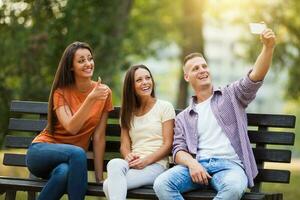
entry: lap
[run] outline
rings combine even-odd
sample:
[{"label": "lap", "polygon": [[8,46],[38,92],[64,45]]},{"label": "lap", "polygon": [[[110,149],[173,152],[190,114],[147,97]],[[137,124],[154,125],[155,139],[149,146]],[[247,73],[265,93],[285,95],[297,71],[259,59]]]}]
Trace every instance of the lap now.
[{"label": "lap", "polygon": [[161,165],[157,163],[156,163],[149,165],[142,169],[129,169],[126,175],[127,184],[127,188],[130,189],[140,187],[146,185],[152,185],[157,177],[158,176],[162,173],[164,172],[165,168]]},{"label": "lap", "polygon": [[224,159],[210,159],[207,161],[200,161],[200,162],[207,171],[212,177],[210,181],[211,186],[218,191],[222,188],[227,185],[235,187],[237,185],[242,188],[246,188],[248,180],[244,170],[240,165],[232,161]]},{"label": "lap", "polygon": [[38,176],[39,176],[51,173],[52,170],[62,163],[68,163],[70,159],[70,155],[75,154],[77,158],[81,157],[76,155],[82,155],[82,158],[86,159],[85,155],[85,151],[80,147],[74,145],[64,144],[39,143],[35,143],[30,146],[30,147],[27,153],[26,160],[27,165],[30,171],[34,174]]},{"label": "lap", "polygon": [[195,189],[206,188],[206,186],[205,185],[201,185],[193,182],[190,175],[188,167],[181,165],[177,165],[169,169],[158,177],[156,181],[166,184],[173,187],[177,187],[175,188],[182,193],[185,192],[190,191]]}]

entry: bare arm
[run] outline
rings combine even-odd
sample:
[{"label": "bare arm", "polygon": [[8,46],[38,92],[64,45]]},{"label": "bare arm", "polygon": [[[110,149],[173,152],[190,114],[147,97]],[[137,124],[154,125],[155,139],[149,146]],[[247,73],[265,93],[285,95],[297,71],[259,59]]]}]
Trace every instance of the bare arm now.
[{"label": "bare arm", "polygon": [[87,119],[86,117],[89,113],[95,101],[105,101],[109,94],[109,90],[107,86],[102,84],[98,84],[87,97],[76,113],[72,114],[71,110],[70,110],[69,106],[65,105],[60,107],[56,109],[56,114],[58,119],[63,126],[69,133],[74,134],[74,135],[78,133]]},{"label": "bare arm", "polygon": [[249,78],[253,81],[255,82],[263,80],[265,76],[268,71],[272,61],[273,53],[275,45],[275,36],[274,32],[270,29],[266,29],[262,34],[261,36],[261,40],[263,44],[263,46],[262,50],[255,63],[252,71],[249,75]]},{"label": "bare arm", "polygon": [[120,141],[121,139],[120,144],[121,142],[120,151],[120,152],[125,160],[126,160],[127,156],[131,153],[131,140],[129,135],[129,131],[127,129],[121,128],[121,136]]},{"label": "bare arm", "polygon": [[93,146],[94,160],[95,174],[95,178],[96,182],[99,182],[103,180],[103,164],[105,149],[105,133],[107,120],[108,116],[108,112],[104,112],[97,127],[96,128],[93,137]]},{"label": "bare arm", "polygon": [[192,155],[184,151],[177,151],[175,159],[176,163],[187,166],[189,168],[189,172],[193,182],[203,184],[208,185],[208,179],[212,178],[211,177],[198,161],[191,156]]},{"label": "bare arm", "polygon": [[140,169],[144,168],[145,167],[150,164],[154,163],[160,160],[169,154],[171,150],[173,138],[173,134],[174,120],[172,119],[173,120],[168,120],[162,123],[162,131],[163,141],[162,145],[158,150],[146,157],[142,159],[137,159],[129,163],[129,166],[133,168]]}]

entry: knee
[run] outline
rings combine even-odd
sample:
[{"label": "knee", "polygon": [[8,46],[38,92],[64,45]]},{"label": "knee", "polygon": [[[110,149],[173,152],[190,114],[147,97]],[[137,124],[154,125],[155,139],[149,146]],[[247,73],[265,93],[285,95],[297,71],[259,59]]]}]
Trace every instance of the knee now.
[{"label": "knee", "polygon": [[73,159],[86,163],[86,158],[87,160],[86,153],[81,147],[74,146],[74,147],[71,154],[72,158]]},{"label": "knee", "polygon": [[231,199],[241,199],[243,195],[247,188],[248,187],[243,184],[237,182],[235,183],[231,182],[231,183],[226,184],[223,189],[224,192],[228,194],[228,197],[229,195]]},{"label": "knee", "polygon": [[60,183],[63,184],[67,183],[68,179],[69,168],[68,164],[64,163],[63,163],[59,165],[52,171],[51,175],[55,178],[55,179],[58,184]]},{"label": "knee", "polygon": [[119,158],[115,158],[115,159],[110,160],[107,165],[107,171],[110,172],[115,173],[113,172],[122,171],[127,171],[125,170],[129,167],[127,161],[124,160]]},{"label": "knee", "polygon": [[158,176],[155,180],[153,184],[153,188],[155,192],[158,197],[163,196],[165,192],[167,192],[171,186],[167,178],[167,177],[164,176],[164,174],[162,174]]}]

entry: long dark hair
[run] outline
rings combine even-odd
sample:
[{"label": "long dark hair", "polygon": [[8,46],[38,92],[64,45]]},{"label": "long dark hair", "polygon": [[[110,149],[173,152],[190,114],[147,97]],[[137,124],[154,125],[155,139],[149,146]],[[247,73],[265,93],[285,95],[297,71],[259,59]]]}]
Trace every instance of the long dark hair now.
[{"label": "long dark hair", "polygon": [[140,68],[147,70],[149,72],[153,85],[151,95],[153,97],[155,97],[155,83],[152,75],[149,69],[144,65],[135,65],[130,67],[126,73],[124,81],[122,98],[121,111],[121,127],[130,130],[131,126],[131,122],[135,111],[141,106],[141,102],[136,93],[135,88],[135,78],[134,80],[136,70]]},{"label": "long dark hair", "polygon": [[64,88],[68,86],[73,85],[75,82],[74,72],[73,71],[72,72],[74,55],[78,49],[88,49],[92,55],[92,50],[90,46],[86,43],[82,42],[74,42],[67,46],[60,60],[54,79],[51,89],[49,97],[48,104],[47,130],[52,134],[54,134],[54,126],[57,119],[56,115],[53,109],[53,95],[56,89],[60,88]]}]

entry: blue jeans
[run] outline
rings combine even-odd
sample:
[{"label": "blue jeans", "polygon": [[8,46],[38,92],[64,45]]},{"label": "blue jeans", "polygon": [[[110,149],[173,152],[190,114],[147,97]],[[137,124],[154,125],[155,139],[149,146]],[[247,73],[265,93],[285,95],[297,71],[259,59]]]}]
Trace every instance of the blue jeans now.
[{"label": "blue jeans", "polygon": [[59,200],[67,190],[69,200],[83,200],[84,198],[87,186],[87,160],[85,151],[80,147],[72,145],[66,144],[35,143],[33,143],[29,148],[27,152],[26,160],[27,166],[30,172],[34,175],[41,178],[49,179],[40,194],[38,199],[43,200]]},{"label": "blue jeans", "polygon": [[[236,200],[240,199],[247,188],[248,180],[243,168],[237,164],[229,160],[212,158],[199,161],[200,163],[207,171],[212,177],[209,182],[211,187],[217,191],[217,195],[215,196],[214,200]],[[206,188],[206,186],[201,184],[193,183],[189,173],[189,169],[185,166],[181,165],[177,165],[168,170],[160,175],[155,181],[153,186],[156,194],[160,200],[182,200],[184,199],[181,194],[182,193],[197,189]]]}]

